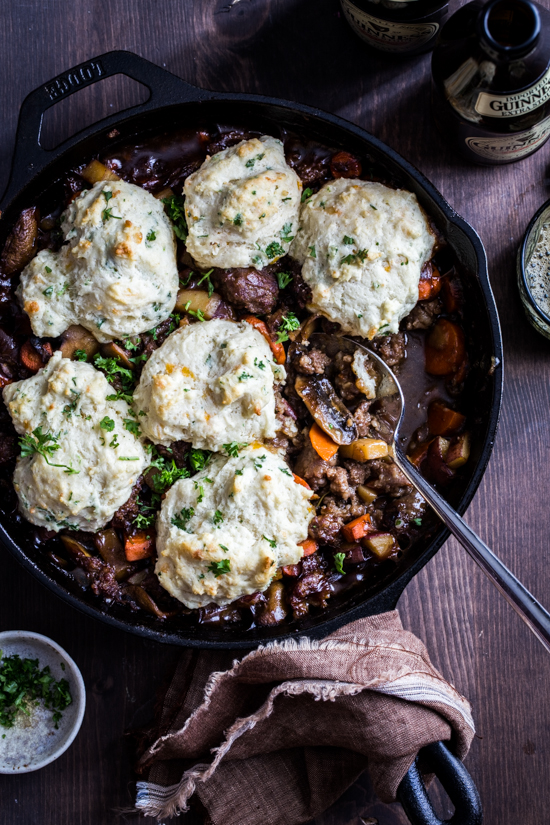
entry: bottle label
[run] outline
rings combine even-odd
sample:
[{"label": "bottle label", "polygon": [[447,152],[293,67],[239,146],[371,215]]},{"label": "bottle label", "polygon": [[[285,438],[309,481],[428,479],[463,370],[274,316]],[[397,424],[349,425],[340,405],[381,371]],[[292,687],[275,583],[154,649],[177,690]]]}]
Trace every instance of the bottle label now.
[{"label": "bottle label", "polygon": [[522,116],[534,110],[550,100],[550,68],[537,83],[522,92],[512,93],[508,95],[496,95],[483,92],[479,93],[475,106],[475,111],[482,116],[498,118],[506,118]]},{"label": "bottle label", "polygon": [[372,16],[359,9],[349,0],[340,0],[346,18],[351,27],[365,42],[382,51],[405,52],[423,45],[432,39],[439,29],[439,23],[429,22],[420,24],[408,23],[395,23]]},{"label": "bottle label", "polygon": [[498,162],[504,162],[518,160],[536,151],[550,135],[550,116],[535,126],[528,130],[507,135],[496,135],[490,138],[480,137],[468,137],[465,141],[470,150],[482,158]]}]

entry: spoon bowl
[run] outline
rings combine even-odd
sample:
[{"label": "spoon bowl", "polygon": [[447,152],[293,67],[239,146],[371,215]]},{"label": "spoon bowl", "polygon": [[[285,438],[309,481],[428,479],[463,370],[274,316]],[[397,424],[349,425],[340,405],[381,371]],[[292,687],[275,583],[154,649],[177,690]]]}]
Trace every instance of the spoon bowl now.
[{"label": "spoon bowl", "polygon": [[368,365],[377,373],[375,399],[393,394],[398,402],[396,421],[389,448],[392,459],[410,483],[422,496],[474,560],[548,651],[550,653],[550,614],[519,581],[467,524],[411,462],[406,455],[406,437],[399,433],[406,413],[406,402],[399,380],[379,355],[363,345],[349,338],[316,333],[310,336],[311,342],[319,345],[331,357],[342,351],[353,356],[359,350],[368,356]]}]

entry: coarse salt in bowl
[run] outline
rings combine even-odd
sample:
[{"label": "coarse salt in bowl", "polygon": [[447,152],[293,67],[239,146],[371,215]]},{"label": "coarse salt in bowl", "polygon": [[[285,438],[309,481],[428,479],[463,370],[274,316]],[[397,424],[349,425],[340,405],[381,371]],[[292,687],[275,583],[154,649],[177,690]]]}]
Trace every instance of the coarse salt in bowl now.
[{"label": "coarse salt in bowl", "polygon": [[6,631],[0,633],[0,648],[3,658],[17,653],[21,658],[38,659],[40,670],[49,665],[52,677],[57,681],[63,678],[67,680],[72,699],[71,704],[63,710],[56,730],[52,717],[52,710],[47,710],[40,701],[30,709],[30,716],[19,713],[12,728],[0,727],[0,774],[26,773],[36,771],[54,761],[65,752],[74,740],[81,726],[85,709],[85,686],[80,671],[70,656],[54,641],[40,634],[24,631]]}]

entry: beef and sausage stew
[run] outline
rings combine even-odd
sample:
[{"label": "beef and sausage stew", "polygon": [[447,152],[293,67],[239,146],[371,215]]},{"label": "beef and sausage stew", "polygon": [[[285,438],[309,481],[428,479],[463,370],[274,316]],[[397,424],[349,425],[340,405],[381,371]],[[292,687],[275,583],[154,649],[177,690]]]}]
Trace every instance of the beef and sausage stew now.
[{"label": "beef and sausage stew", "polygon": [[247,629],[299,622],[326,609],[332,597],[382,581],[405,554],[434,528],[432,518],[387,451],[398,414],[395,397],[385,395],[362,348],[317,345],[314,332],[343,336],[371,348],[395,371],[405,391],[408,413],[404,428],[408,457],[440,490],[450,489],[469,459],[472,418],[464,390],[469,368],[461,272],[453,254],[412,193],[375,174],[367,158],[316,144],[282,130],[277,136],[235,128],[208,126],[159,135],[137,145],[117,145],[117,131],[105,153],[70,171],[19,216],[0,258],[0,429],[0,509],[18,528],[21,546],[31,548],[66,587],[116,615],[153,616],[170,629],[210,623]]}]

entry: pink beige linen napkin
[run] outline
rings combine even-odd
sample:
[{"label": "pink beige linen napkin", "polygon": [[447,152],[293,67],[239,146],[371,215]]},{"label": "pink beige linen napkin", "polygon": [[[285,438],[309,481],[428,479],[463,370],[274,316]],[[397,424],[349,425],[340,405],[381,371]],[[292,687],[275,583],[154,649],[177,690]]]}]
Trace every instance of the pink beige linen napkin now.
[{"label": "pink beige linen napkin", "polygon": [[298,825],[315,817],[328,807],[368,768],[378,795],[384,802],[393,802],[398,786],[423,745],[449,739],[451,748],[462,760],[468,752],[475,731],[469,703],[432,665],[423,642],[403,628],[397,611],[356,621],[320,641],[302,639],[270,644],[234,660],[235,651],[185,651],[164,699],[159,721],[138,761],[138,771],[148,778],[138,784],[136,809],[162,820],[187,810],[190,798],[196,794],[214,825]]}]

